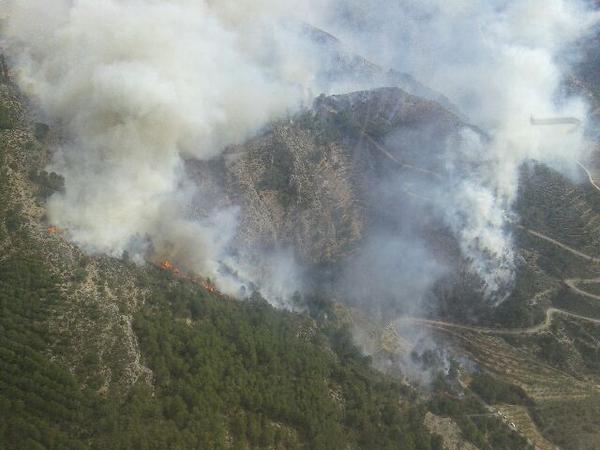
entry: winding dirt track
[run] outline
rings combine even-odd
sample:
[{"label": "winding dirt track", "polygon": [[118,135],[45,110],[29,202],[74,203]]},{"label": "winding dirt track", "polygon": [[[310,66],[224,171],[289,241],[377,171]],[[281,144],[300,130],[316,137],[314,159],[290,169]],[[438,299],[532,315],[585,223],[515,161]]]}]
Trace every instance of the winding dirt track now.
[{"label": "winding dirt track", "polygon": [[[519,227],[534,236],[547,241],[567,251],[576,256],[587,260],[593,263],[600,263],[600,258],[590,256],[581,252],[558,241],[540,233],[522,226]],[[600,296],[586,291],[577,286],[578,283],[600,283],[600,277],[587,279],[577,278],[563,279],[564,283],[573,291],[581,295],[600,301]],[[593,184],[591,177],[589,181]],[[594,185],[599,191],[600,189]]]},{"label": "winding dirt track", "polygon": [[398,324],[405,322],[418,323],[433,328],[444,330],[455,329],[480,333],[484,334],[505,335],[522,335],[535,334],[545,330],[551,325],[553,316],[559,314],[582,320],[588,321],[600,325],[600,319],[597,319],[579,315],[560,309],[551,307],[546,310],[545,316],[545,320],[539,324],[530,327],[509,329],[501,328],[488,328],[456,324],[445,322],[418,318],[406,317],[402,317],[395,322]]},{"label": "winding dirt track", "polygon": [[[553,316],[558,314],[600,325],[600,319],[584,316],[560,309],[551,307],[546,310],[544,321],[539,324],[525,328],[488,328],[457,324],[441,321],[410,317],[402,317],[397,320],[396,323],[408,322],[422,324],[429,327],[443,330],[456,329],[486,334],[503,335],[521,335],[534,334],[546,330],[550,326]],[[588,261],[595,263],[600,263],[600,258],[592,257],[543,234],[522,226],[519,227],[534,236],[552,243],[560,248]],[[600,278],[584,279],[575,278],[563,280],[566,285],[575,292],[581,295],[600,301],[600,296],[583,290],[577,286],[577,283],[585,282],[596,283],[600,283]],[[549,291],[544,291],[537,295],[539,296],[547,293]]]},{"label": "winding dirt track", "polygon": [[596,190],[600,191],[600,187],[596,184],[590,172],[589,171],[581,162],[577,161],[577,163],[583,170],[586,174],[590,183]]},{"label": "winding dirt track", "polygon": [[[576,319],[582,320],[600,325],[600,319],[584,316],[560,309],[551,307],[546,310],[544,321],[531,327],[510,329],[502,328],[491,328],[471,326],[413,317],[401,317],[394,322],[398,325],[404,322],[421,324],[433,328],[444,330],[456,329],[486,334],[503,335],[525,335],[538,333],[547,329],[551,324],[553,316],[558,314]],[[592,263],[600,263],[600,258],[588,255],[554,239],[541,233],[519,225],[519,228],[536,237],[544,240],[576,256],[584,259]],[[580,295],[600,301],[600,296],[586,291],[577,286],[578,283],[600,283],[600,277],[591,279],[573,278],[563,280],[567,287]],[[577,161],[577,164],[584,170],[588,177],[590,183],[594,188],[600,192],[600,188],[594,181],[591,174],[588,170],[581,162]],[[543,291],[536,296],[545,295],[548,291]]]},{"label": "winding dirt track", "polygon": [[517,226],[530,234],[534,236],[547,241],[579,257],[587,260],[594,263],[600,263],[600,258],[590,256],[564,244],[556,240],[536,231],[527,228],[520,225]]},{"label": "winding dirt track", "polygon": [[577,283],[581,283],[582,282],[587,283],[600,283],[600,278],[590,279],[585,279],[575,278],[573,279],[565,279],[564,281],[567,286],[572,290],[577,293],[584,296],[600,301],[600,295],[593,294],[589,292],[583,290],[577,287]]}]

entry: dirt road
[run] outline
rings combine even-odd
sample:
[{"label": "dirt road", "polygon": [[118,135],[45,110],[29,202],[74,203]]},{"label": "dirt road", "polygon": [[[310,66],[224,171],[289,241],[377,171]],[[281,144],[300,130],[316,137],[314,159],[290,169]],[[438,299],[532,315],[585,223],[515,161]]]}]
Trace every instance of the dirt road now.
[{"label": "dirt road", "polygon": [[600,188],[595,182],[590,172],[589,171],[581,162],[577,161],[577,164],[583,169],[587,176],[590,183],[594,188],[600,192]]},{"label": "dirt road", "polygon": [[594,263],[600,263],[600,258],[590,256],[575,249],[543,234],[520,225],[517,226],[530,234],[534,236],[547,241],[579,257],[587,260]]},{"label": "dirt road", "polygon": [[472,326],[457,324],[441,321],[410,317],[401,317],[395,322],[399,325],[403,322],[419,323],[432,328],[436,328],[442,330],[455,329],[480,333],[486,334],[503,335],[520,335],[535,334],[545,330],[550,326],[553,316],[558,314],[568,316],[577,319],[588,321],[600,325],[600,319],[597,319],[576,314],[557,308],[551,307],[546,310],[544,321],[531,327],[523,328],[514,328],[509,329],[503,328],[491,328]]},{"label": "dirt road", "polygon": [[[539,324],[525,328],[490,328],[456,324],[448,322],[412,317],[402,317],[396,320],[395,324],[399,325],[403,322],[418,323],[433,328],[444,330],[455,329],[487,334],[502,335],[522,335],[538,333],[545,330],[550,326],[553,316],[558,314],[581,320],[591,322],[600,325],[600,319],[585,316],[569,312],[569,311],[551,307],[546,310],[544,321]],[[600,263],[600,258],[590,256],[539,232],[527,228],[522,226],[518,227],[534,236],[547,241],[577,256],[593,263]],[[566,285],[575,292],[581,295],[598,300],[600,301],[600,296],[586,291],[578,287],[576,283],[582,283],[589,282],[600,283],[600,278],[583,279],[579,278],[563,279]],[[537,295],[545,294],[547,290]],[[593,182],[590,177],[590,182]]]}]

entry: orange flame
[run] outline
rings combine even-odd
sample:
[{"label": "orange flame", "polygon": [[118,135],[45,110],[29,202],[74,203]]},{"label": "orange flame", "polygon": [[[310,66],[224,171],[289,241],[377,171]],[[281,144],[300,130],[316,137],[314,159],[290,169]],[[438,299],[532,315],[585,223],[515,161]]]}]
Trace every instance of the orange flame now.
[{"label": "orange flame", "polygon": [[202,287],[210,293],[218,293],[216,286],[207,279],[201,282]]},{"label": "orange flame", "polygon": [[185,280],[189,281],[201,286],[209,293],[218,295],[222,297],[223,296],[214,284],[207,278],[193,276],[181,270],[177,267],[169,260],[164,260],[159,266],[164,270],[169,271],[179,278]]},{"label": "orange flame", "polygon": [[59,230],[58,227],[54,226],[49,226],[47,230],[49,234],[54,234],[58,233]]}]

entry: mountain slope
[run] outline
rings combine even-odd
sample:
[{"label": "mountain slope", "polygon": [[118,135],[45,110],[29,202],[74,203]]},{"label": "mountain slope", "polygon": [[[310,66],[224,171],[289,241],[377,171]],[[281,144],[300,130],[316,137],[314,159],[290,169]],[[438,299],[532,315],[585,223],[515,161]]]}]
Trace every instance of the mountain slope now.
[{"label": "mountain slope", "polygon": [[[25,102],[13,85],[4,83],[0,92],[3,115],[0,149],[0,347],[0,415],[0,449],[61,448],[161,448],[389,448],[424,449],[441,448],[443,438],[431,435],[425,425],[426,399],[402,381],[380,374],[354,345],[347,328],[333,314],[327,319],[323,308],[311,308],[310,315],[276,311],[258,296],[243,303],[224,296],[184,274],[149,265],[139,266],[127,260],[85,254],[68,241],[66,232],[45,224],[44,203],[50,194],[63,189],[61,176],[43,171],[56,138],[48,127],[35,122],[21,105]],[[501,439],[505,448],[526,448],[526,442],[493,417],[481,423],[488,431],[484,434],[469,417],[458,421],[467,439],[491,449],[492,439]],[[482,405],[470,396],[468,402],[457,401],[455,408],[480,412]],[[446,387],[434,394],[443,397]],[[438,404],[436,413],[445,414]]]},{"label": "mountain slope", "polygon": [[[48,192],[61,186],[55,175],[42,173],[50,136],[35,138],[35,129],[22,114],[1,130],[0,226],[2,254],[0,261],[1,339],[0,406],[3,419],[0,429],[0,448],[351,448],[393,448],[397,447],[431,449],[432,442],[423,425],[423,407],[405,402],[416,397],[407,386],[378,375],[358,352],[342,329],[318,329],[308,317],[276,311],[261,300],[241,303],[209,293],[197,284],[151,266],[138,267],[126,261],[97,256],[88,257],[64,239],[61,231],[44,226],[43,201]],[[4,85],[2,102],[11,113],[20,100],[11,86]]]}]

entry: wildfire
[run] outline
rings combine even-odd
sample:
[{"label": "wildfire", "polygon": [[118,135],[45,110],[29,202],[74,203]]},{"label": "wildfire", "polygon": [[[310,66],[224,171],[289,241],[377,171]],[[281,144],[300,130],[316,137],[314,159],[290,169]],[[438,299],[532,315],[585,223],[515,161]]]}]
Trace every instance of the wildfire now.
[{"label": "wildfire", "polygon": [[216,287],[213,283],[209,282],[211,281],[207,279],[201,282],[202,287],[210,293],[218,293],[218,291]]},{"label": "wildfire", "polygon": [[54,226],[49,226],[47,230],[49,234],[55,234],[59,232],[59,231],[58,227]]},{"label": "wildfire", "polygon": [[199,285],[208,292],[212,294],[215,294],[221,297],[224,297],[222,293],[218,290],[215,284],[211,282],[209,278],[203,278],[199,276],[193,276],[181,270],[177,267],[169,260],[164,260],[160,265],[160,269],[166,270],[174,274],[177,278],[189,281],[195,284]]}]

